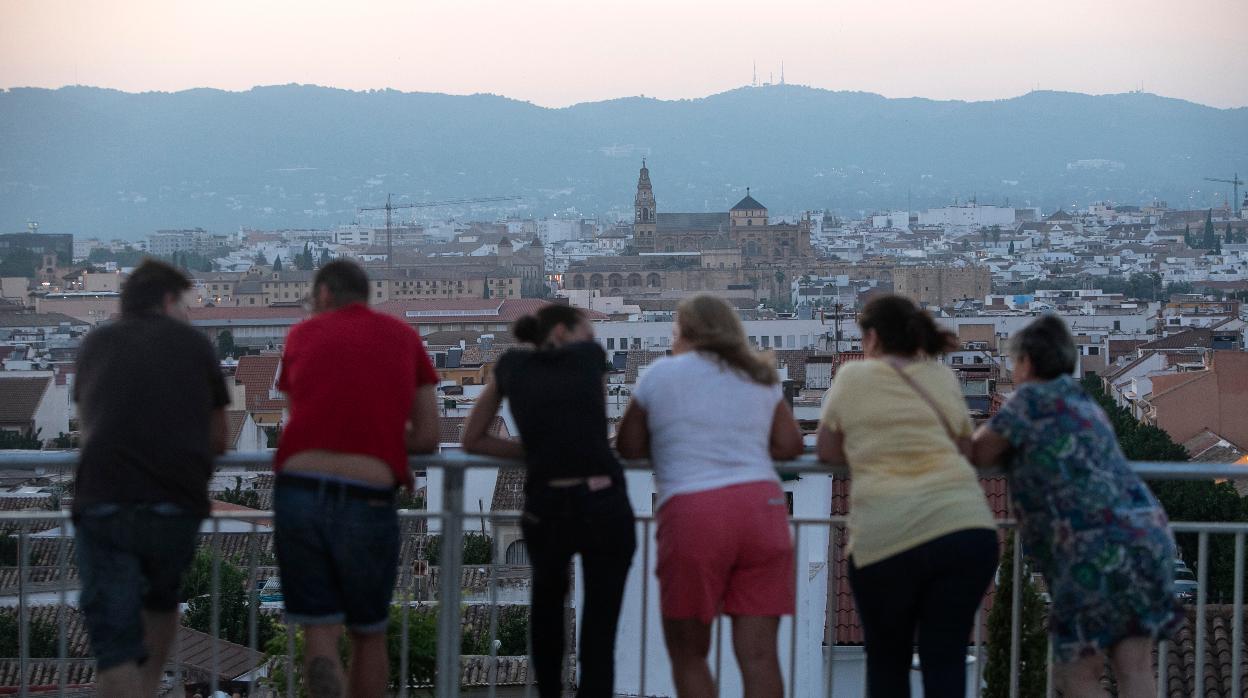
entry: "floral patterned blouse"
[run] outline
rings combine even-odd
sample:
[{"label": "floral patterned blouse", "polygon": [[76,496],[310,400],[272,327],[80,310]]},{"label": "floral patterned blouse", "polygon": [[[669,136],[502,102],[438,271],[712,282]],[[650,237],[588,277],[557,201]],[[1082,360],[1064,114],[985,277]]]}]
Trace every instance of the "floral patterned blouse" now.
[{"label": "floral patterned blouse", "polygon": [[1107,650],[1124,638],[1141,636],[1157,639],[1171,635],[1181,620],[1181,608],[1172,589],[1176,546],[1164,511],[1150,490],[1128,465],[1106,414],[1068,374],[1049,381],[1023,384],[987,425],[1011,444],[1010,488],[1025,550],[1047,581],[1051,598],[1050,628],[1056,656],[1063,662]]}]

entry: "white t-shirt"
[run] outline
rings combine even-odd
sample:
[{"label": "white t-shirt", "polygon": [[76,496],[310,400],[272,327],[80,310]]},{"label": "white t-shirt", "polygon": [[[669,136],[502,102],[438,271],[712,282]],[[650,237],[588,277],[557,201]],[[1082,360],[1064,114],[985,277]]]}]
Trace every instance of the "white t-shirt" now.
[{"label": "white t-shirt", "polygon": [[659,508],[671,496],[709,490],[748,482],[778,481],[769,450],[770,434],[776,407],[783,395],[781,385],[763,385],[724,365],[710,355],[690,352],[657,360],[644,370],[631,398],[646,411],[650,440],[651,457],[656,477]]}]

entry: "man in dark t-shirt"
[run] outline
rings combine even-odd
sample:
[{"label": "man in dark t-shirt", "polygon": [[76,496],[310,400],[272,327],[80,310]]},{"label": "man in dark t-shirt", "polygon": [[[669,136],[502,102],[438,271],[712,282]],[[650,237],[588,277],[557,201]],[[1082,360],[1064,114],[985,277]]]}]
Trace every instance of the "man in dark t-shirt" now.
[{"label": "man in dark t-shirt", "polygon": [[101,696],[153,696],[176,631],[180,581],[193,556],[200,522],[209,512],[207,489],[214,454],[224,450],[227,391],[212,346],[206,338],[187,323],[182,294],[192,286],[184,273],[163,262],[148,260],[135,269],[122,288],[120,320],[90,332],[80,348],[74,392],[79,411],[83,439],[72,510],[76,541],[76,554],[83,585],[80,601],[99,670],[98,691]]}]

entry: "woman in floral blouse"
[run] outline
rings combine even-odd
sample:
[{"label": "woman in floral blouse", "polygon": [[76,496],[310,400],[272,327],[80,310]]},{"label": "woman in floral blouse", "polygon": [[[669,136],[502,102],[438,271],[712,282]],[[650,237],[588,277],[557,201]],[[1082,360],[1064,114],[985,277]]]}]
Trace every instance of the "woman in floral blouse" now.
[{"label": "woman in floral blouse", "polygon": [[1125,460],[1106,414],[1072,377],[1078,354],[1072,338],[1061,318],[1044,315],[1013,336],[1010,350],[1017,389],[1007,404],[974,435],[973,461],[980,467],[1005,464],[1025,551],[1046,578],[1051,597],[1050,632],[1058,665],[1055,672],[1063,695],[1085,696],[1104,695],[1099,682],[1106,654],[1112,663],[1121,696],[1153,696],[1156,692],[1151,660],[1153,642],[1170,635],[1181,621],[1181,610],[1173,591],[1173,573],[1176,548],[1163,508]]}]

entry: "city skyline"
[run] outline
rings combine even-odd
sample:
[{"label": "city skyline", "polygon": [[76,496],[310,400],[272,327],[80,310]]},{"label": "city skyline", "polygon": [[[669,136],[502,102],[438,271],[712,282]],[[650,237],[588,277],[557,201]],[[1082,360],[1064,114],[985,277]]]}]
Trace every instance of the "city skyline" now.
[{"label": "city skyline", "polygon": [[985,3],[978,0],[955,0],[937,5],[902,1],[830,5],[794,0],[771,4],[765,13],[745,2],[720,3],[713,12],[696,2],[673,6],[653,0],[588,6],[560,1],[520,6],[491,2],[428,5],[376,2],[359,9],[277,2],[258,7],[235,1],[205,6],[137,1],[118,7],[104,2],[11,2],[0,8],[0,87],[88,85],[131,91],[171,91],[207,87],[236,91],[259,85],[301,83],[355,90],[381,89],[455,94],[492,93],[551,107],[640,95],[665,99],[698,98],[748,84],[782,81],[825,89],[873,92],[885,96],[976,101],[1009,98],[1038,89],[1103,94],[1141,90],[1221,108],[1248,106],[1248,75],[1226,68],[1248,27],[1248,5],[1232,0],[1204,0],[1197,9],[1156,0],[1130,3]]}]

